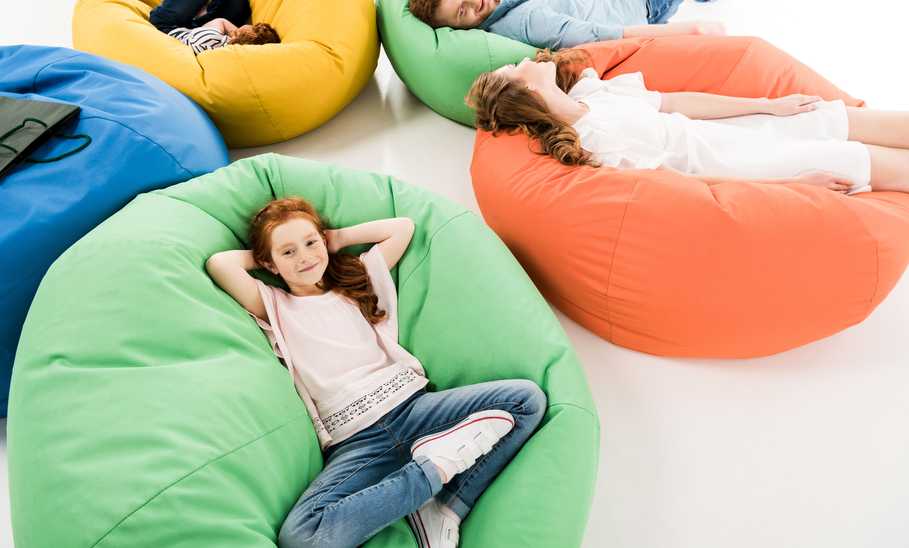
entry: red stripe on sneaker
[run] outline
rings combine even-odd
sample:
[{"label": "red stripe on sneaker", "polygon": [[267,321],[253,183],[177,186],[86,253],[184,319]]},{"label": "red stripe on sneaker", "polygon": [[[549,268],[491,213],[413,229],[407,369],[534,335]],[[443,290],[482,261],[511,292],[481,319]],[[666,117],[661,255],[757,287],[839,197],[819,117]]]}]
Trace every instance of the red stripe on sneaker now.
[{"label": "red stripe on sneaker", "polygon": [[507,422],[514,426],[514,421],[505,417],[482,417],[463,424],[434,436],[426,439],[419,442],[411,448],[411,452],[415,451],[420,447],[431,441],[434,441],[444,437],[465,427],[478,422],[486,420],[502,420]]}]

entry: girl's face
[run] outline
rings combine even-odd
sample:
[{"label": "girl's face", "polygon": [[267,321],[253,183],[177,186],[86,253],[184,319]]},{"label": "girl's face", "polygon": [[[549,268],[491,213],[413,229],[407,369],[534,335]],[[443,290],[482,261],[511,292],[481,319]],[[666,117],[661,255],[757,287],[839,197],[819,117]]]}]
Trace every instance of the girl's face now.
[{"label": "girl's face", "polygon": [[525,57],[520,63],[506,65],[496,70],[495,73],[503,75],[510,79],[519,81],[523,83],[529,88],[533,90],[541,90],[548,89],[556,85],[556,64],[553,62],[534,62]]},{"label": "girl's face", "polygon": [[294,218],[283,223],[274,228],[271,234],[271,251],[272,265],[266,265],[270,271],[281,276],[293,293],[322,293],[315,285],[321,280],[328,265],[328,252],[324,241],[313,222],[304,218]]}]

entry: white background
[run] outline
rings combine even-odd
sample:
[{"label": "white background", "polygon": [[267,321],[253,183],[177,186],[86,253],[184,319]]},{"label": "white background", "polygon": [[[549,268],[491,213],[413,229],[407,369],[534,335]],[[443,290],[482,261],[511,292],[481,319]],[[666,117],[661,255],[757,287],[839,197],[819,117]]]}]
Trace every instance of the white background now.
[{"label": "white background", "polygon": [[[762,359],[730,361],[656,358],[612,346],[558,314],[581,358],[595,397],[602,425],[601,465],[584,548],[782,548],[906,548],[909,544],[909,432],[905,425],[909,410],[909,283],[906,276],[866,322],[829,338],[789,352]],[[724,21],[730,34],[760,35],[798,58],[874,108],[909,109],[909,31],[909,8],[903,1],[837,2],[818,0],[720,0],[712,4],[685,3],[674,20],[713,19]],[[383,54],[373,80],[349,107],[325,126],[298,139],[265,148],[233,151],[234,159],[268,150],[390,174],[433,190],[476,211],[468,170],[474,132],[432,113],[406,90]],[[23,43],[70,46],[72,0],[12,1],[4,1],[0,15],[0,45]],[[0,546],[12,546],[7,489],[5,421],[0,422]]]}]

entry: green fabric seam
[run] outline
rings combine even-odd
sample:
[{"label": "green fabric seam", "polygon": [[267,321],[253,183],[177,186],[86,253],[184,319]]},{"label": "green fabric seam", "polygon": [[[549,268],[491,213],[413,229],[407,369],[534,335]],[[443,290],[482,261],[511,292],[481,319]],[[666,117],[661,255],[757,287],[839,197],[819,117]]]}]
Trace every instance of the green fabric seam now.
[{"label": "green fabric seam", "polygon": [[185,474],[164,487],[139,506],[122,518],[96,541],[90,546],[93,548],[97,546],[101,543],[122,524],[131,517],[140,511],[154,500],[162,495],[172,487],[214,463],[248,446],[261,440],[279,430],[302,419],[309,420],[308,413],[303,413],[288,421],[242,444],[227,452],[215,457]]}]

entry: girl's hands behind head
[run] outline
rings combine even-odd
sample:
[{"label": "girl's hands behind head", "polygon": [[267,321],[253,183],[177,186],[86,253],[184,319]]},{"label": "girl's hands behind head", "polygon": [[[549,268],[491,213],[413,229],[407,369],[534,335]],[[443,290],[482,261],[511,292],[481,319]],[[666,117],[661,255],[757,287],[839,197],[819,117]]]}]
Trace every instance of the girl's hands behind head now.
[{"label": "girl's hands behind head", "polygon": [[340,229],[330,229],[325,231],[326,247],[329,254],[334,254],[344,247],[340,233]]}]

